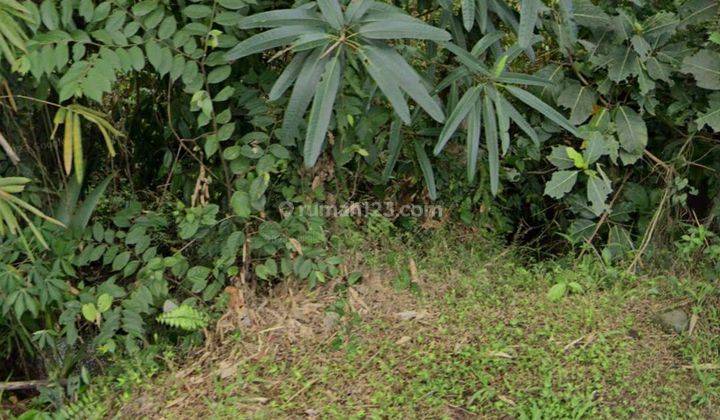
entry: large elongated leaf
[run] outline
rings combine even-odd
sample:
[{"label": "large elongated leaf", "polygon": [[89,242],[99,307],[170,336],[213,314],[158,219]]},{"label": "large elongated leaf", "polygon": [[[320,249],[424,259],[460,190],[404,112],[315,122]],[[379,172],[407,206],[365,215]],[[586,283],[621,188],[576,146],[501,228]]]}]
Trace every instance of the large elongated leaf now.
[{"label": "large elongated leaf", "polygon": [[420,142],[415,142],[414,147],[419,165],[423,174],[428,190],[429,197],[434,201],[437,197],[437,193],[433,170],[424,148],[424,144]]},{"label": "large elongated leaf", "polygon": [[405,124],[410,124],[411,120],[408,106],[406,102],[403,94],[398,85],[392,72],[387,70],[382,64],[380,60],[371,59],[368,54],[364,54],[366,58],[363,63],[368,72],[380,89],[385,95],[392,105],[394,110]]},{"label": "large elongated leaf", "polygon": [[344,23],[344,18],[342,10],[338,0],[317,0],[317,3],[321,11],[323,16],[328,23],[335,29],[340,30]]},{"label": "large elongated leaf", "polygon": [[369,39],[418,39],[429,40],[439,42],[450,41],[451,35],[446,31],[424,23],[416,22],[393,22],[377,21],[361,25],[357,32],[362,36]]},{"label": "large elongated leaf", "polygon": [[478,57],[486,51],[489,47],[497,42],[504,37],[504,33],[499,31],[494,31],[483,36],[473,47],[470,52],[472,56]]},{"label": "large elongated leaf", "polygon": [[443,43],[442,45],[454,54],[460,62],[464,65],[470,70],[478,74],[485,76],[491,76],[490,72],[486,66],[476,57],[462,48],[452,43]]},{"label": "large elongated leaf", "polygon": [[557,111],[530,93],[520,88],[513,86],[506,86],[505,88],[514,96],[527,105],[536,110],[552,121],[554,122],[575,136],[580,138],[580,136],[576,128],[564,117]]},{"label": "large elongated leaf", "polygon": [[482,89],[482,86],[474,86],[466,92],[458,102],[458,103],[450,114],[441,132],[437,143],[434,149],[434,154],[436,155],[440,153],[468,113],[472,110],[474,105],[477,101]]},{"label": "large elongated leaf", "polygon": [[304,25],[299,25],[295,26],[285,26],[269,30],[253,36],[239,43],[227,52],[225,56],[226,60],[236,60],[243,57],[291,43],[297,37],[304,34],[322,32],[320,28]]},{"label": "large elongated leaf", "polygon": [[497,194],[499,186],[499,156],[497,132],[497,124],[495,112],[489,95],[486,93],[483,98],[483,109],[486,146],[488,153],[488,165],[490,178],[491,192],[494,196]]},{"label": "large elongated leaf", "polygon": [[304,146],[304,162],[306,167],[312,167],[316,162],[321,152],[326,137],[329,124],[341,79],[341,68],[340,49],[338,52],[326,65],[325,71],[322,78],[315,95],[309,118],[307,134]]},{"label": "large elongated leaf", "polygon": [[375,58],[378,64],[385,68],[386,73],[394,77],[400,85],[401,88],[411,97],[434,119],[439,122],[443,122],[445,118],[444,113],[440,105],[432,98],[423,84],[420,76],[394,49],[383,45],[367,46],[366,50],[371,58]]},{"label": "large elongated leaf", "polygon": [[531,41],[537,21],[538,16],[539,0],[520,0],[520,19],[518,31],[518,43],[520,47],[524,49],[531,45]]},{"label": "large elongated leaf", "polygon": [[374,2],[373,0],[352,0],[348,6],[345,12],[345,21],[350,24],[360,21],[363,18]]},{"label": "large elongated leaf", "polygon": [[297,78],[302,68],[309,53],[304,52],[295,55],[289,65],[284,70],[280,76],[279,76],[268,95],[270,101],[274,101],[280,98],[283,94],[292,84]]},{"label": "large elongated leaf", "polygon": [[518,126],[521,129],[529,136],[533,143],[539,146],[539,139],[537,134],[530,124],[526,120],[512,104],[508,101],[502,95],[498,95],[498,102],[502,107],[504,111]]},{"label": "large elongated leaf", "polygon": [[720,53],[708,49],[704,49],[691,56],[686,57],[683,61],[681,71],[693,75],[696,81],[698,86],[707,89],[716,90],[720,90]]},{"label": "large elongated leaf", "polygon": [[82,204],[77,209],[70,220],[69,226],[75,233],[81,233],[87,226],[92,215],[95,210],[100,199],[103,195],[113,177],[112,175],[107,177],[88,194]]},{"label": "large elongated leaf", "polygon": [[473,26],[475,18],[475,10],[476,0],[461,0],[461,11],[462,13],[463,25],[466,31],[470,31]]},{"label": "large elongated leaf", "polygon": [[467,117],[467,139],[466,144],[467,176],[469,182],[473,183],[477,170],[477,162],[479,150],[480,135],[482,122],[482,118],[481,107],[478,100],[473,105],[471,110]]},{"label": "large elongated leaf", "polygon": [[300,26],[313,26],[322,27],[326,24],[320,17],[316,11],[299,8],[287,9],[274,10],[240,18],[238,21],[237,26],[242,29],[265,28],[271,28],[302,25]]},{"label": "large elongated leaf", "polygon": [[395,167],[401,148],[401,125],[400,121],[394,120],[391,124],[390,131],[388,149],[388,160],[383,172],[383,179],[387,181],[390,177]]},{"label": "large elongated leaf", "polygon": [[285,137],[294,138],[298,137],[298,126],[312,99],[316,88],[320,80],[326,59],[322,57],[323,52],[320,47],[312,52],[306,61],[293,87],[293,90],[285,110],[282,127]]}]

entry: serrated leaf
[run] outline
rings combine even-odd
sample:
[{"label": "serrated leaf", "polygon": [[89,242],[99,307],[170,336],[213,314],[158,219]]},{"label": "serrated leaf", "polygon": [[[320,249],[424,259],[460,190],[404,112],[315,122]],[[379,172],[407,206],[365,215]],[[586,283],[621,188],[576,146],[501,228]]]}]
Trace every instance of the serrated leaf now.
[{"label": "serrated leaf", "polygon": [[616,127],[618,137],[621,147],[626,151],[630,153],[635,154],[643,152],[648,142],[648,136],[646,124],[641,116],[633,110],[625,106],[619,106],[616,111],[614,120]]},{"label": "serrated leaf", "polygon": [[597,96],[594,90],[575,81],[570,81],[557,99],[557,104],[567,109],[571,110],[570,118],[569,120],[571,124],[578,125],[586,121],[588,117],[592,114],[594,106],[597,100]]},{"label": "serrated leaf", "polygon": [[691,56],[685,57],[682,63],[681,72],[693,75],[699,87],[712,90],[720,90],[720,53],[708,49],[704,49]]},{"label": "serrated leaf", "polygon": [[556,199],[560,199],[566,194],[571,191],[576,182],[579,171],[575,170],[564,170],[555,172],[545,186],[544,194]]},{"label": "serrated leaf", "polygon": [[607,209],[606,200],[611,191],[611,184],[609,179],[602,174],[600,175],[596,174],[592,174],[588,177],[587,186],[587,197],[591,204],[591,208],[597,217],[599,216]]},{"label": "serrated leaf", "polygon": [[720,93],[715,93],[710,95],[709,102],[709,106],[705,113],[699,113],[698,117],[695,121],[699,128],[702,128],[704,125],[708,125],[712,130],[716,132],[720,132]]}]

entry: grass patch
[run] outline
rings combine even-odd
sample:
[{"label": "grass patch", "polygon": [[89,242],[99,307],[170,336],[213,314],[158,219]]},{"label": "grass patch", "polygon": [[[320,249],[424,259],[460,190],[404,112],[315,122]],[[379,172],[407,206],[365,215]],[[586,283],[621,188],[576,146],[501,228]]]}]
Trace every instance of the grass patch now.
[{"label": "grass patch", "polygon": [[[336,283],[311,291],[287,287],[264,301],[247,305],[252,325],[209,333],[207,344],[151,380],[139,377],[122,385],[112,380],[106,390],[123,389],[124,393],[100,393],[93,402],[109,415],[140,417],[145,416],[235,418],[240,414],[257,418],[300,416],[345,417],[454,417],[474,416],[534,418],[627,417],[706,417],[716,412],[720,385],[717,380],[717,295],[706,291],[699,299],[694,285],[707,281],[668,276],[636,278],[602,266],[590,259],[527,263],[517,248],[503,249],[477,235],[454,232],[436,236],[431,245],[419,246],[412,240],[390,240],[384,237],[348,252],[349,267],[363,270],[363,280],[356,284]],[[667,333],[654,321],[656,312],[678,307],[701,314],[692,334]],[[557,282],[577,283],[582,287],[553,302],[547,292]]]}]

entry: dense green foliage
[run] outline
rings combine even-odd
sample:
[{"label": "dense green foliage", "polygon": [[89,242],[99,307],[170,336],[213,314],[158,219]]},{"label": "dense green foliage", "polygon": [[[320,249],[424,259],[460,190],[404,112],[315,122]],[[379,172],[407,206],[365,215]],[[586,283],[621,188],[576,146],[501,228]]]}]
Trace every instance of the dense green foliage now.
[{"label": "dense green foliage", "polygon": [[[302,206],[352,202],[443,203],[468,224],[523,239],[564,237],[565,243],[593,250],[607,264],[630,256],[630,269],[654,247],[653,239],[686,221],[712,230],[720,210],[720,7],[717,0],[594,2],[587,0],[464,0],[455,5],[447,0],[385,3],[371,0],[300,2],[295,4],[239,0],[189,1],[0,0],[0,144],[4,152],[0,185],[0,331],[2,368],[16,367],[9,375],[68,378],[66,390],[72,394],[86,379],[78,365],[90,355],[132,352],[153,340],[152,332],[193,343],[225,297],[224,287],[242,284],[264,285],[290,277],[315,285],[332,278],[354,278],[328,250],[333,242],[324,218],[301,211]],[[412,230],[425,220],[401,217],[394,221]],[[708,238],[693,253],[712,248]],[[59,403],[62,391],[46,397]],[[573,285],[555,288],[560,296]]]}]

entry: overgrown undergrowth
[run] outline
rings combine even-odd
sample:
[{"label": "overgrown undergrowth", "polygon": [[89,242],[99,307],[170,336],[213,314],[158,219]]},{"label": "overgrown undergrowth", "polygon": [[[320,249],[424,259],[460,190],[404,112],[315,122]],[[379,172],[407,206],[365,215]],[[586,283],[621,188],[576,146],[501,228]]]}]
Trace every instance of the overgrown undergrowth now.
[{"label": "overgrown undergrowth", "polygon": [[[314,290],[284,284],[263,299],[241,290],[219,323],[207,332],[207,342],[186,355],[150,350],[140,359],[127,360],[91,387],[84,400],[65,411],[121,417],[211,418],[320,416],[325,417],[467,417],[475,415],[526,418],[633,417],[707,417],[718,411],[718,330],[717,295],[713,292],[698,292],[705,281],[690,274],[634,277],[601,265],[594,257],[530,263],[521,248],[502,248],[479,234],[453,232],[435,236],[436,240],[413,243],[412,239],[380,237],[375,243],[361,238],[368,233],[347,233],[348,241],[357,240],[356,247],[345,255],[349,265],[364,274],[356,284],[336,282]],[[680,309],[692,316],[690,331],[669,332],[656,317],[670,309]],[[557,300],[547,291],[561,282],[578,284]]]}]

